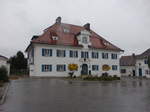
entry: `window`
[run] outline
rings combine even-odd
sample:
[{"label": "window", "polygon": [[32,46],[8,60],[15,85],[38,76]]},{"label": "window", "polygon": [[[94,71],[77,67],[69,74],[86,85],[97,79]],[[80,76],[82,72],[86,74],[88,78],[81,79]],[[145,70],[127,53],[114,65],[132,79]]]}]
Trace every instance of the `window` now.
[{"label": "window", "polygon": [[92,58],[93,58],[97,59],[99,56],[98,52],[92,52]]},{"label": "window", "polygon": [[108,53],[102,53],[102,58],[104,59],[108,59]]},{"label": "window", "polygon": [[121,73],[126,73],[126,69],[121,69]]},{"label": "window", "polygon": [[68,28],[64,28],[64,33],[69,33],[70,32]]},{"label": "window", "polygon": [[52,49],[46,49],[42,48],[42,56],[52,56]]},{"label": "window", "polygon": [[87,38],[88,37],[82,37],[82,43],[87,44],[88,43]]},{"label": "window", "polygon": [[92,65],[92,71],[98,71],[99,70],[99,66],[97,65]]},{"label": "window", "polygon": [[81,58],[89,58],[89,56],[88,52],[83,52],[82,50],[81,54]]},{"label": "window", "polygon": [[111,58],[113,59],[117,59],[117,54],[111,54]]},{"label": "window", "polygon": [[77,59],[78,55],[78,51],[71,51],[70,49],[70,57],[76,57]]},{"label": "window", "polygon": [[144,60],[144,63],[147,64],[148,64],[148,60]]},{"label": "window", "polygon": [[58,53],[56,54],[58,58],[59,57],[65,57],[66,55],[66,54],[65,50],[57,50],[56,52]]},{"label": "window", "polygon": [[118,71],[118,66],[116,65],[112,65],[112,70],[116,71],[117,69]]},{"label": "window", "polygon": [[31,57],[34,57],[34,48],[32,48],[31,53]]},{"label": "window", "polygon": [[42,72],[51,72],[52,70],[52,65],[42,65]]},{"label": "window", "polygon": [[58,37],[56,36],[52,36],[53,41],[54,40],[58,40]]},{"label": "window", "polygon": [[57,71],[61,72],[66,71],[66,65],[57,65]]}]

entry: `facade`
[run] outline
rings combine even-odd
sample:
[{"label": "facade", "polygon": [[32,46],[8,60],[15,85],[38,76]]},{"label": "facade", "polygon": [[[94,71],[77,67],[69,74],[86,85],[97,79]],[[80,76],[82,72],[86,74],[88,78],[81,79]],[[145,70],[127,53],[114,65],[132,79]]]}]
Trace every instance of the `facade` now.
[{"label": "facade", "polygon": [[[45,29],[43,34],[39,36],[34,36],[31,40],[30,44],[27,48],[26,51],[28,55],[28,64],[30,75],[31,76],[49,76],[62,77],[67,76],[70,71],[69,69],[68,71],[68,65],[71,64],[75,64],[78,66],[78,70],[74,72],[74,75],[78,76],[82,74],[86,75],[90,74],[93,75],[97,75],[99,76],[107,72],[108,75],[116,75],[120,76],[119,57],[120,53],[124,51],[109,42],[100,36],[90,29],[90,24],[88,23],[83,26],[79,26],[70,24],[62,23],[60,18],[59,16],[56,20],[55,24],[46,29]],[[109,70],[105,71],[103,69],[106,65],[111,68]]]},{"label": "facade", "polygon": [[150,78],[150,69],[148,67],[148,56],[150,56],[150,49],[147,50],[141,54],[140,55],[136,55],[134,54],[130,56],[122,56],[120,60],[120,65],[121,75],[124,76],[130,76],[128,75],[133,76],[145,76],[149,78]]},{"label": "facade", "polygon": [[4,56],[0,55],[0,67],[3,66],[5,66],[7,68],[8,74],[9,76],[10,72],[10,64],[8,62],[8,58]]}]

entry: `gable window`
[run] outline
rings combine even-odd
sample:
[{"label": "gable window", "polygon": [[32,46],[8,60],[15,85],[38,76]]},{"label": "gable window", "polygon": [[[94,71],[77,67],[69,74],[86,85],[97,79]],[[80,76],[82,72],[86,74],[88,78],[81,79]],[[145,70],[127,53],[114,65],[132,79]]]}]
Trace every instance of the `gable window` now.
[{"label": "gable window", "polygon": [[113,59],[117,59],[117,54],[111,54],[111,58]]},{"label": "gable window", "polygon": [[121,69],[121,73],[126,73],[126,69]]},{"label": "gable window", "polygon": [[66,65],[57,65],[56,70],[57,68],[57,71],[61,72],[66,71]]},{"label": "gable window", "polygon": [[99,70],[99,66],[97,65],[92,65],[92,71],[98,71]]},{"label": "gable window", "polygon": [[52,70],[52,65],[42,65],[42,72],[51,72]]},{"label": "gable window", "polygon": [[87,44],[88,43],[87,38],[88,37],[82,37],[82,43]]},{"label": "gable window", "polygon": [[102,58],[104,59],[108,59],[108,53],[102,53]]},{"label": "gable window", "polygon": [[92,58],[98,59],[99,57],[99,56],[98,52],[92,52]]},{"label": "gable window", "polygon": [[42,48],[42,56],[52,56],[52,49],[48,49]]},{"label": "gable window", "polygon": [[81,54],[81,58],[89,58],[89,53],[87,52],[83,52],[82,50]]},{"label": "gable window", "polygon": [[112,70],[116,71],[117,69],[118,71],[118,66],[116,65],[112,65]]},{"label": "gable window", "polygon": [[57,57],[65,57],[66,55],[66,54],[65,50],[57,50],[56,53]]}]

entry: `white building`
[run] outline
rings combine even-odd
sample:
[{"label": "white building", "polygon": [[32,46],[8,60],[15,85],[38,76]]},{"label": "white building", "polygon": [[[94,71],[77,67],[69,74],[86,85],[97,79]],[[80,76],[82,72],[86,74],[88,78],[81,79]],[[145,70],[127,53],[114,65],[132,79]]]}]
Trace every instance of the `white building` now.
[{"label": "white building", "polygon": [[8,62],[8,58],[4,56],[0,55],[0,67],[3,66],[5,66],[8,72],[8,76],[10,73],[10,64]]},{"label": "white building", "polygon": [[120,64],[121,74],[123,76],[130,76],[128,75],[133,76],[145,76],[149,78],[150,78],[150,69],[148,67],[148,56],[150,56],[150,49],[147,50],[141,54],[140,55],[136,55],[134,54],[130,56],[122,56],[120,60]]},{"label": "white building", "polygon": [[[77,76],[84,74],[99,75],[99,76],[107,72],[108,75],[116,75],[120,76],[119,57],[120,53],[124,50],[122,50],[109,42],[100,36],[90,29],[90,24],[88,23],[83,26],[72,25],[72,24],[61,23],[61,19],[59,16],[56,20],[56,23],[46,29],[45,29],[43,34],[39,36],[34,36],[31,40],[30,44],[27,48],[26,51],[28,55],[28,64],[30,75],[31,76],[57,76],[59,77],[64,76],[68,76],[69,71],[68,68],[68,64],[76,64],[78,65],[78,69],[74,74]],[[104,66],[110,68],[112,68],[107,71],[104,71]]]}]

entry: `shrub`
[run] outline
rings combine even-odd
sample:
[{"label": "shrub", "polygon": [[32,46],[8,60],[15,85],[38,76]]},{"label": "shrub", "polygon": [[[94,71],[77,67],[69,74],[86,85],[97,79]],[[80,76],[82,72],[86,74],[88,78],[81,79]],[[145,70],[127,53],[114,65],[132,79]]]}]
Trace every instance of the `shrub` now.
[{"label": "shrub", "polygon": [[8,73],[6,67],[5,66],[1,66],[0,69],[0,81],[3,82],[8,82],[9,80],[7,73]]},{"label": "shrub", "polygon": [[83,78],[83,80],[96,81],[107,81],[120,80],[120,77],[117,77],[115,74],[112,78],[112,76],[103,76],[103,75],[99,77],[97,76],[88,76]]}]

